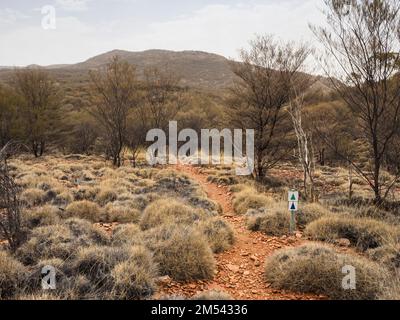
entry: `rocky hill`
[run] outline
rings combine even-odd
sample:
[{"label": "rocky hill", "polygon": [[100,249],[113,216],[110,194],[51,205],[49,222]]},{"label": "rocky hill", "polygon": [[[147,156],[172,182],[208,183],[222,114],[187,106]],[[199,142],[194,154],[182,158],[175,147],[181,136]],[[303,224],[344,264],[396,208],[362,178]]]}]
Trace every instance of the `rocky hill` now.
[{"label": "rocky hill", "polygon": [[[220,55],[198,51],[182,51],[178,52],[163,50],[151,50],[140,52],[134,52],[119,50],[115,50],[93,57],[83,62],[69,65],[59,65],[45,66],[54,77],[61,82],[68,83],[82,83],[88,79],[88,71],[92,69],[98,69],[103,67],[109,62],[112,57],[116,55],[132,64],[136,66],[139,76],[142,75],[144,69],[149,66],[169,69],[181,77],[181,85],[199,89],[216,90],[222,89],[230,87],[233,83],[235,76],[230,67],[228,59]],[[9,67],[0,67],[0,81],[8,82],[12,77],[13,68]],[[320,90],[329,90],[326,79],[318,78],[314,86]]]}]

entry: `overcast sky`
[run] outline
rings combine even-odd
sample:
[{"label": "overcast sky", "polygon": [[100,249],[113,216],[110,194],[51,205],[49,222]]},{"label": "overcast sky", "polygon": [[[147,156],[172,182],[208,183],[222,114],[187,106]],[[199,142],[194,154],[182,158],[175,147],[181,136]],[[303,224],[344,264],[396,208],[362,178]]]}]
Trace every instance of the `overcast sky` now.
[{"label": "overcast sky", "polygon": [[[272,33],[286,40],[300,40],[314,42],[314,38],[308,27],[308,23],[320,24],[324,21],[321,12],[323,0],[158,0],[0,0],[0,65],[10,66],[36,64],[45,65],[81,62],[95,55],[115,49],[138,51],[150,49],[187,50],[198,50],[216,53],[229,57],[237,58],[237,50],[245,46],[255,34]],[[56,29],[43,29],[42,24],[43,17],[42,8],[47,5],[54,6],[56,14]]]}]

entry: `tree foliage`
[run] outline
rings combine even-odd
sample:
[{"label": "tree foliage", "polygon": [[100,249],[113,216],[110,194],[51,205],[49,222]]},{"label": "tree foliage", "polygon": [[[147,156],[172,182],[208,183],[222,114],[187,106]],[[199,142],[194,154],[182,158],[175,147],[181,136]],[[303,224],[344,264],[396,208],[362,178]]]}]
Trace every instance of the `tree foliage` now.
[{"label": "tree foliage", "polygon": [[93,71],[90,73],[92,84],[92,96],[93,108],[89,109],[90,113],[97,119],[103,130],[103,137],[106,142],[106,152],[112,157],[114,166],[121,166],[121,155],[127,139],[128,122],[128,118],[135,108],[137,104],[137,82],[134,67],[125,62],[121,61],[116,55],[103,71]]},{"label": "tree foliage", "polygon": [[267,170],[271,168],[288,152],[282,147],[288,128],[287,114],[282,110],[288,104],[291,98],[294,86],[303,87],[307,82],[301,72],[305,61],[310,53],[310,49],[305,45],[297,45],[293,43],[280,43],[271,36],[258,36],[255,40],[251,41],[249,50],[241,50],[240,55],[242,63],[230,62],[233,71],[239,79],[236,83],[228,102],[230,109],[232,124],[236,127],[244,129],[255,129],[255,176],[259,179],[263,178]]},{"label": "tree foliage", "polygon": [[21,121],[20,125],[23,130],[23,136],[29,145],[33,154],[37,157],[43,156],[47,143],[51,141],[57,133],[58,129],[59,119],[60,98],[59,94],[58,85],[50,77],[47,71],[37,68],[27,68],[25,69],[15,69],[14,74],[14,84],[17,92],[20,96],[22,100],[18,107],[18,111],[21,117]]},{"label": "tree foliage", "polygon": [[[350,108],[354,126],[358,129],[356,140],[363,140],[369,147],[370,166],[366,169],[361,168],[356,162],[352,163],[359,175],[364,178],[375,194],[375,201],[380,204],[393,186],[394,182],[384,183],[381,178],[385,156],[394,142],[400,123],[400,82],[399,76],[400,46],[399,35],[400,3],[395,0],[325,0],[326,10],[327,27],[312,27],[315,33],[326,50],[326,57],[322,65],[330,79],[333,86]],[[395,181],[400,173],[395,172]]]}]

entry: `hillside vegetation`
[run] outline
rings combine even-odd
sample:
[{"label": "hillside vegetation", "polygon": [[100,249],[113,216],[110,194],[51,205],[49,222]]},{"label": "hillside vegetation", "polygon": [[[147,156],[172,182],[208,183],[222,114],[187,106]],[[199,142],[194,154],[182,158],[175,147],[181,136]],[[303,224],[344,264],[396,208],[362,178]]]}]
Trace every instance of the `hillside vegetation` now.
[{"label": "hillside vegetation", "polygon": [[[0,299],[367,299],[400,299],[400,37],[399,33],[400,3],[394,0],[370,1],[326,0],[325,5],[326,25],[311,28],[325,51],[320,62],[326,77],[312,75],[307,72],[315,51],[308,43],[284,41],[270,34],[256,35],[239,54],[238,62],[207,52],[151,50],[143,52],[111,51],[77,64],[42,67],[33,65],[25,68],[0,68]],[[202,148],[181,149],[178,162],[163,153],[174,150],[172,145],[162,146],[163,135],[148,139],[156,129],[165,131],[165,140],[173,141],[175,121],[180,135],[177,147],[182,147],[189,138],[215,128],[221,135],[201,142]],[[220,148],[212,157],[220,155],[223,161],[206,164],[201,161],[211,141]],[[295,215],[288,210],[288,191],[299,192],[299,207]],[[235,132],[235,144],[228,146],[229,133]],[[251,168],[248,175],[237,175],[237,169]],[[42,283],[44,273],[53,279]],[[156,141],[160,148],[149,148]],[[238,155],[240,147],[247,151]]]}]

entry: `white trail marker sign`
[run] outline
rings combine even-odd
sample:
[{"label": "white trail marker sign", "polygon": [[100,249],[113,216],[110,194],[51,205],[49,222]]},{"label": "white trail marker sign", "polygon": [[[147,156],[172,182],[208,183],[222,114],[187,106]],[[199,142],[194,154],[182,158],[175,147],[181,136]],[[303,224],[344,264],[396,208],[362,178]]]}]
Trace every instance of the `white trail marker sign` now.
[{"label": "white trail marker sign", "polygon": [[288,193],[288,200],[289,206],[288,206],[290,213],[291,211],[290,226],[290,233],[293,234],[295,233],[296,229],[296,213],[298,210],[299,197],[299,193],[298,191],[290,190]]}]

